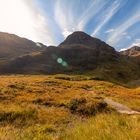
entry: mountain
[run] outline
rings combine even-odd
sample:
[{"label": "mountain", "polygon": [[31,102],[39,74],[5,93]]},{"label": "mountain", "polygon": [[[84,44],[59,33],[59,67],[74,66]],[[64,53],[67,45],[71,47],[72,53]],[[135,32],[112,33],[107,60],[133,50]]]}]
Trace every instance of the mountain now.
[{"label": "mountain", "polygon": [[89,35],[81,31],[76,31],[78,32],[75,32],[68,36],[68,37],[58,46],[63,48],[67,47],[66,48],[70,47],[70,48],[78,46],[82,46],[87,47],[91,49],[91,48],[95,50],[96,51],[104,51],[115,52],[115,49],[99,39],[92,37]]},{"label": "mountain", "polygon": [[88,47],[92,46],[97,47],[98,45],[98,47],[104,44],[105,46],[105,42],[102,41],[96,38],[92,37],[89,35],[81,31],[77,31],[73,33],[67,37],[64,41],[65,42],[63,42],[58,46],[71,45],[76,44],[80,44],[88,46]]},{"label": "mountain", "polygon": [[[57,47],[47,47],[45,51],[44,51],[38,55],[34,56],[24,56],[22,57],[9,62],[8,66],[8,70],[4,69],[4,71],[9,73],[12,69],[12,72],[16,71],[17,72],[30,73],[30,69],[33,72],[41,73],[39,72],[47,73],[60,73],[66,71],[83,70],[94,69],[98,66],[109,61],[115,61],[119,56],[115,49],[98,39],[92,37],[82,32],[74,32],[74,33],[67,37],[66,40]],[[69,66],[70,67],[64,67],[58,62],[59,58],[64,60]]]},{"label": "mountain", "polygon": [[128,56],[140,56],[140,47],[138,46],[134,46],[126,50],[121,52],[121,54]]},{"label": "mountain", "polygon": [[0,66],[0,73],[3,74],[15,73],[18,74],[53,74],[62,73],[79,74],[94,75],[95,77],[99,77],[99,79],[103,79],[109,81],[126,83],[127,82],[134,79],[138,79],[140,76],[140,63],[135,61],[134,59],[129,58],[124,55],[122,55],[116,51],[115,50],[115,49],[104,42],[96,38],[94,38],[85,33],[81,32],[74,32],[65,39],[61,44],[56,47],[55,46],[51,46],[47,47],[44,51],[35,55],[25,55],[9,61],[7,63]]},{"label": "mountain", "polygon": [[33,53],[44,50],[45,48],[46,47],[42,44],[36,43],[30,40],[23,38],[20,37],[13,34],[6,33],[2,32],[0,32],[0,62],[11,59],[14,59],[20,56],[26,55],[32,53]]},{"label": "mountain", "polygon": [[65,53],[63,55],[70,63],[71,64],[75,66],[82,66],[82,70],[83,68],[87,69],[85,70],[95,68],[103,63],[110,62],[108,61],[113,61],[117,60],[119,56],[118,52],[115,51],[115,49],[99,39],[92,37],[85,33],[80,31],[77,31],[68,36],[58,47],[62,49],[67,53]]}]

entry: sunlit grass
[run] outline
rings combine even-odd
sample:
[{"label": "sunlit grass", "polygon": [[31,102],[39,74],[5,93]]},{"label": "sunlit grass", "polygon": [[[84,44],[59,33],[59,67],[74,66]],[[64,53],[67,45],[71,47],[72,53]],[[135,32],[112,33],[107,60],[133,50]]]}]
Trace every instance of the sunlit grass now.
[{"label": "sunlit grass", "polygon": [[100,79],[92,77],[80,75],[75,76],[73,75],[64,75],[53,75],[49,76],[39,75],[35,75],[31,76],[27,75],[22,75],[0,76],[0,139],[5,140],[64,140],[123,140],[139,140],[140,119],[139,116],[133,116],[121,115],[117,113],[114,109],[104,103],[103,100],[105,98],[110,98],[134,109],[139,111],[140,103],[140,88],[128,88],[108,82],[103,81]]},{"label": "sunlit grass", "polygon": [[140,117],[138,116],[129,116],[117,114],[101,114],[91,118],[88,121],[77,125],[75,128],[70,130],[64,135],[62,139],[65,140],[139,140],[140,138],[140,132],[139,134],[140,127]]}]

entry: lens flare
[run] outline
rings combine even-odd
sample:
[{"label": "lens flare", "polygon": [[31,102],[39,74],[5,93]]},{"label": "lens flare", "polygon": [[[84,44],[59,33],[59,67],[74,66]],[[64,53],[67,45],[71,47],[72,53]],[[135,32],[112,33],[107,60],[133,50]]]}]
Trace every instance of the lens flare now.
[{"label": "lens flare", "polygon": [[67,67],[68,67],[68,66],[67,62],[63,61],[62,64],[62,66]]},{"label": "lens flare", "polygon": [[52,54],[52,58],[55,60],[56,60],[57,63],[62,65],[64,67],[68,67],[69,66],[67,62],[62,59],[64,58],[59,57],[55,54]]},{"label": "lens flare", "polygon": [[63,60],[62,58],[58,58],[57,61],[59,64],[62,64]]}]

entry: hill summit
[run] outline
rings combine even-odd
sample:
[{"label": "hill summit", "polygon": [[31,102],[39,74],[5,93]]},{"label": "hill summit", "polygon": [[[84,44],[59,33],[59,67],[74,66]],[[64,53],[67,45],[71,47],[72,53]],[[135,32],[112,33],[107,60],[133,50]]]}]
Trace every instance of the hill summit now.
[{"label": "hill summit", "polygon": [[86,45],[90,46],[102,44],[100,43],[102,42],[98,39],[94,38],[87,34],[81,31],[76,31],[78,32],[75,32],[68,36],[65,41],[60,44],[60,45],[64,45],[79,44]]},{"label": "hill summit", "polygon": [[140,55],[140,47],[138,46],[134,46],[126,50],[121,52],[121,54],[129,56],[135,56]]},{"label": "hill summit", "polygon": [[[65,42],[63,42],[58,46],[63,46],[63,47],[67,45],[67,46],[70,45],[84,45],[88,47],[97,48],[101,47],[102,46],[107,46],[109,47],[109,45],[108,45],[104,42],[99,39],[96,38],[91,36],[84,32],[80,31],[77,31],[73,33],[67,37],[64,41]],[[115,49],[111,47],[110,47],[110,48]]]}]

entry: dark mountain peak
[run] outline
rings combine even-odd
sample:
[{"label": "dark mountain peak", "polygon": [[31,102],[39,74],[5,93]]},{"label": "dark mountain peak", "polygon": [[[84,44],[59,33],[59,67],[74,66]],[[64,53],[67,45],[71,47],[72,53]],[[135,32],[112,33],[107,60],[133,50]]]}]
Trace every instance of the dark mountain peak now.
[{"label": "dark mountain peak", "polygon": [[73,33],[66,38],[59,46],[59,47],[64,48],[72,48],[70,49],[75,48],[79,49],[81,48],[82,50],[82,47],[84,52],[85,48],[94,50],[94,52],[101,54],[106,54],[111,53],[116,54],[116,53],[115,49],[99,39],[93,37],[81,31],[77,31]]},{"label": "dark mountain peak", "polygon": [[61,43],[60,46],[65,45],[77,45],[75,44],[90,46],[97,46],[98,44],[98,47],[101,43],[106,44],[104,42],[96,38],[92,37],[84,32],[80,31],[77,31],[73,33],[67,37],[64,41],[64,42]]},{"label": "dark mountain peak", "polygon": [[140,47],[138,46],[134,46],[126,50],[121,52],[121,54],[129,56],[137,56],[140,52]]},{"label": "dark mountain peak", "polygon": [[80,39],[78,40],[85,39],[91,39],[92,37],[86,33],[81,31],[77,31],[73,33],[66,38],[66,40],[77,39],[77,40]]}]

